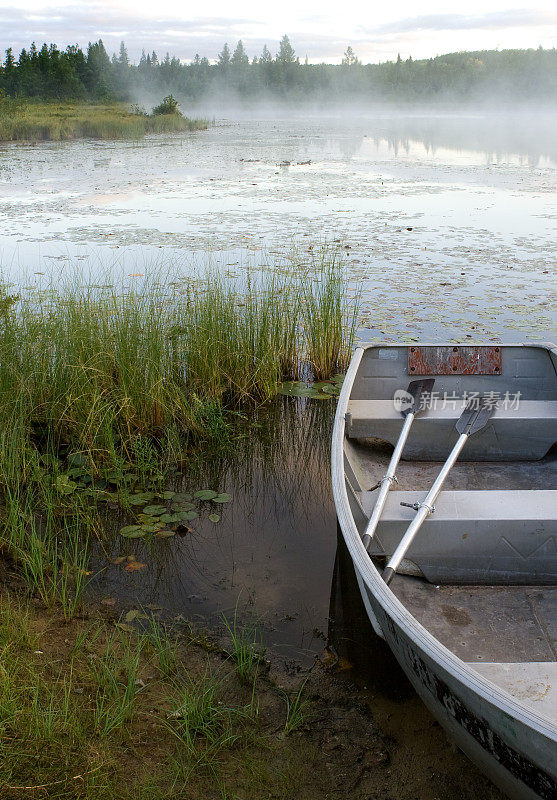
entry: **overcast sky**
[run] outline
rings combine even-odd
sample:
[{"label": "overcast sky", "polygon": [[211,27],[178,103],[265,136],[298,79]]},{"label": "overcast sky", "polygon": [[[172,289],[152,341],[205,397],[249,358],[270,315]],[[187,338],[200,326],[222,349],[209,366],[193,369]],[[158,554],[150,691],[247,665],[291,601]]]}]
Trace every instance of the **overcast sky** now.
[{"label": "overcast sky", "polygon": [[519,47],[557,47],[557,0],[523,1],[514,7],[511,0],[469,0],[465,3],[448,0],[399,0],[395,3],[348,0],[283,0],[277,4],[255,0],[210,0],[204,4],[188,3],[184,0],[81,0],[0,0],[0,49],[12,46],[17,53],[32,42],[54,42],[62,47],[74,42],[84,46],[102,37],[109,54],[118,49],[121,40],[125,40],[131,60],[137,60],[143,48],[189,60],[197,53],[213,60],[226,40],[232,46],[241,38],[250,56],[259,55],[265,42],[275,54],[280,37],[287,32],[298,56],[312,61],[339,62],[347,45],[351,45],[363,61],[383,61],[398,56],[420,58],[460,50]]}]

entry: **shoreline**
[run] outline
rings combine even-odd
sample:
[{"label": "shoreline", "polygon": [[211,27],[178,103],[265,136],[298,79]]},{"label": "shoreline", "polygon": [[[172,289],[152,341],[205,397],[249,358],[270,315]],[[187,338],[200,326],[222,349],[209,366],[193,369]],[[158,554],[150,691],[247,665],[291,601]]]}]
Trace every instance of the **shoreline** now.
[{"label": "shoreline", "polygon": [[178,133],[208,129],[208,120],[185,117],[180,113],[147,114],[141,111],[131,111],[124,103],[37,102],[33,100],[15,100],[0,97],[0,142],[71,141],[86,138],[110,140],[127,139],[139,139],[151,133]]}]

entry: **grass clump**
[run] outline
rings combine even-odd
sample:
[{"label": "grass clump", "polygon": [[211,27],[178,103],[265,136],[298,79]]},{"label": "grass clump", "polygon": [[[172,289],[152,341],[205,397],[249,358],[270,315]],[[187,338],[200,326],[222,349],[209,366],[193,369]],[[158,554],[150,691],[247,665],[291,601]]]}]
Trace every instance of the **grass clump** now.
[{"label": "grass clump", "polygon": [[114,103],[110,104],[58,103],[26,101],[5,98],[0,100],[0,141],[63,141],[83,138],[106,139],[138,139],[149,133],[171,133],[204,129],[209,126],[205,120],[187,118],[180,113],[159,113],[150,115],[127,109],[124,105]]},{"label": "grass clump", "polygon": [[[1,594],[0,600],[0,796],[5,800],[18,800],[22,797],[46,797],[57,800],[151,800],[164,797],[173,800],[245,796],[245,789],[254,800],[292,796],[276,779],[283,766],[296,764],[301,742],[276,738],[276,718],[282,703],[280,692],[267,685],[257,690],[269,715],[264,719],[255,714],[233,674],[219,655],[205,653],[186,639],[177,639],[168,646],[180,654],[173,664],[159,668],[158,654],[164,634],[161,629],[157,645],[138,628],[137,632],[125,631],[100,618],[87,625],[77,621],[61,624],[56,615],[41,613],[36,606]],[[293,781],[308,780],[310,767],[301,761]]]},{"label": "grass clump", "polygon": [[240,426],[249,425],[249,408],[274,398],[285,379],[311,376],[328,377],[344,369],[349,358],[356,311],[348,302],[341,263],[326,252],[311,270],[300,274],[287,271],[249,280],[238,290],[216,275],[182,285],[166,285],[154,278],[127,293],[70,282],[48,291],[16,293],[0,285],[0,547],[17,560],[26,579],[47,606],[60,603],[68,620],[79,611],[88,579],[88,544],[104,537],[99,503],[109,503],[129,510],[132,494],[148,489],[162,496],[168,476],[201,446],[214,451],[233,445]]}]

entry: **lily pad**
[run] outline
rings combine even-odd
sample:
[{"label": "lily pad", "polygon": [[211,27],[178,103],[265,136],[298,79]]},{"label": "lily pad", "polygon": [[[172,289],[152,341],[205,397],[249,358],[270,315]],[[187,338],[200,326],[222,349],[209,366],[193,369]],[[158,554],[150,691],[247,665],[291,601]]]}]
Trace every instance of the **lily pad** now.
[{"label": "lily pad", "polygon": [[157,532],[156,535],[157,538],[168,538],[174,536],[176,532],[174,530],[165,528]]},{"label": "lily pad", "polygon": [[278,393],[284,395],[292,397],[309,397],[312,390],[304,382],[298,381],[290,381],[281,383]]},{"label": "lily pad", "polygon": [[140,538],[145,534],[141,526],[137,525],[132,525],[124,527],[120,531],[120,535],[126,538]]},{"label": "lily pad", "polygon": [[181,517],[179,513],[174,513],[176,514],[165,514],[161,515],[160,520],[162,522],[166,524],[178,522],[180,521]]},{"label": "lily pad", "polygon": [[218,523],[219,522],[221,518],[219,514],[215,513],[211,513],[208,518],[209,518],[210,521],[214,523]]},{"label": "lily pad", "polygon": [[128,560],[128,562],[124,568],[126,572],[131,572],[138,571],[145,567],[147,564],[139,562],[135,560]]},{"label": "lily pad", "polygon": [[152,497],[147,497],[139,495],[133,495],[128,498],[129,504],[133,506],[139,506],[143,505],[153,499]]},{"label": "lily pad", "polygon": [[166,513],[166,506],[158,505],[150,505],[143,508],[143,513],[152,516],[159,516],[162,514]]},{"label": "lily pad", "polygon": [[180,503],[172,503],[172,510],[176,512],[187,511],[193,510],[195,507],[193,503],[187,502]]},{"label": "lily pad", "polygon": [[192,496],[190,493],[182,492],[178,492],[180,493],[175,493],[173,497],[173,501],[176,503],[181,503],[188,502],[192,500]]},{"label": "lily pad", "polygon": [[201,500],[211,500],[217,497],[218,493],[215,491],[207,489],[202,490],[194,492],[194,497]]},{"label": "lily pad", "polygon": [[220,493],[220,494],[213,498],[213,502],[221,504],[230,502],[232,498],[230,494],[223,492],[225,493]]},{"label": "lily pad", "polygon": [[159,495],[162,499],[169,500],[174,498],[176,493],[172,491],[169,490],[165,491],[160,495]]},{"label": "lily pad", "polygon": [[162,523],[158,523],[152,524],[146,523],[141,525],[141,530],[147,533],[155,533],[159,531],[165,525]]},{"label": "lily pad", "polygon": [[187,512],[179,512],[177,516],[178,516],[180,521],[190,521],[197,518],[199,514],[195,511],[189,511]]}]

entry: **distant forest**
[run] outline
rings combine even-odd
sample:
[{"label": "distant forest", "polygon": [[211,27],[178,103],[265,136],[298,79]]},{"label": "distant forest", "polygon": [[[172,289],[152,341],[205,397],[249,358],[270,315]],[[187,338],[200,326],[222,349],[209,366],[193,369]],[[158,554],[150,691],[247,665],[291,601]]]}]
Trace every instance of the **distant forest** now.
[{"label": "distant forest", "polygon": [[168,54],[160,59],[155,52],[142,55],[137,65],[130,63],[125,45],[121,44],[119,53],[109,56],[101,40],[89,45],[86,52],[74,44],[61,51],[53,44],[23,49],[17,58],[10,47],[0,68],[0,93],[14,97],[66,100],[105,101],[113,100],[132,101],[172,93],[182,100],[194,103],[212,97],[253,100],[282,98],[291,101],[314,100],[319,102],[366,98],[370,101],[429,101],[442,100],[477,101],[488,99],[534,101],[554,104],[557,100],[557,49],[544,49],[462,52],[418,60],[409,59],[376,64],[363,64],[349,46],[340,65],[316,64],[301,61],[285,35],[275,56],[265,46],[260,56],[249,59],[241,40],[232,50],[226,43],[214,64],[198,54],[188,65]]}]

